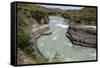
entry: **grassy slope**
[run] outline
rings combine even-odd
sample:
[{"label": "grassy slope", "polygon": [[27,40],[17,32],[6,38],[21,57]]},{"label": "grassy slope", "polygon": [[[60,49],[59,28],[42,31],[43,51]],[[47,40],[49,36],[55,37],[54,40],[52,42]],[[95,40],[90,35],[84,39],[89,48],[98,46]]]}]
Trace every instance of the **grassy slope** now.
[{"label": "grassy slope", "polygon": [[66,12],[70,17],[70,20],[76,22],[77,25],[77,23],[80,24],[91,24],[89,25],[94,24],[96,24],[96,8],[88,7],[90,8],[87,7],[85,7],[80,10],[70,10]]}]

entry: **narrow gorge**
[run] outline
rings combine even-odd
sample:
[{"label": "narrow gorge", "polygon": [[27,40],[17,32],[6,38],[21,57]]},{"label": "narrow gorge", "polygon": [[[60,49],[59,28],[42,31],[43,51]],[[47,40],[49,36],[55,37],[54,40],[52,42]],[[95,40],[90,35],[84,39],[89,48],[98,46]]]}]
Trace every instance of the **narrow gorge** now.
[{"label": "narrow gorge", "polygon": [[[18,3],[17,8],[18,12],[17,13],[17,62],[19,65],[22,64],[38,64],[47,63],[64,62],[83,61],[97,60],[96,59],[97,41],[97,31],[96,12],[96,8],[84,7],[80,7],[80,9],[76,9],[74,6],[75,9],[72,9],[71,6],[67,6],[66,9],[62,9],[66,7],[65,6],[63,6],[59,8],[54,8],[54,6],[50,7],[44,5],[36,4],[24,4]],[[71,9],[68,9],[68,7],[70,8]],[[57,7],[59,7],[58,5]]]}]

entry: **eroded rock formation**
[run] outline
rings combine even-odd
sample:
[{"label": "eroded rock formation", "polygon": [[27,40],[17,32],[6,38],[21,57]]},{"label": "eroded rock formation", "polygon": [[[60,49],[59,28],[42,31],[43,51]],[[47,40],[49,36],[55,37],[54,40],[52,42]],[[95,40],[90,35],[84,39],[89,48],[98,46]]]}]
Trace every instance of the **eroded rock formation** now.
[{"label": "eroded rock formation", "polygon": [[72,42],[74,44],[82,46],[89,47],[96,48],[96,29],[94,28],[87,27],[77,26],[73,25],[75,26],[69,26],[67,33],[67,35],[65,36],[69,37],[69,38]]}]

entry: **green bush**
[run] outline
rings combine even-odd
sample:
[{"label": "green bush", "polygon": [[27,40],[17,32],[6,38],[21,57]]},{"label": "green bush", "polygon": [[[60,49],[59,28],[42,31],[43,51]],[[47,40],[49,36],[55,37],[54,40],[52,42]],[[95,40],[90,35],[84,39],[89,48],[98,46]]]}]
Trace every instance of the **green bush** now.
[{"label": "green bush", "polygon": [[24,32],[20,30],[21,31],[17,31],[17,44],[19,48],[23,49],[30,46],[31,44],[29,35],[25,34],[25,32]]}]

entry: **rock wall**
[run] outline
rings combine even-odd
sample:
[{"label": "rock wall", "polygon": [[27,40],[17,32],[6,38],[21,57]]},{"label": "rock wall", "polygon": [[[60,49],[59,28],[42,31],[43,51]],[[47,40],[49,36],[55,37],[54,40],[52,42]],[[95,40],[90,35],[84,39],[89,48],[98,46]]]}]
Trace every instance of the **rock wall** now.
[{"label": "rock wall", "polygon": [[32,38],[34,38],[34,39],[38,37],[40,35],[44,33],[49,30],[49,27],[46,23],[46,25],[42,25],[38,26],[37,27],[32,29]]},{"label": "rock wall", "polygon": [[44,16],[43,19],[42,17],[39,23],[36,19],[33,18],[33,24],[31,30],[32,28],[32,32],[31,35],[32,33],[32,38],[34,38],[34,39],[38,37],[40,35],[49,30],[48,22],[49,24],[48,16]]},{"label": "rock wall", "polygon": [[89,47],[96,48],[96,29],[83,27],[79,26],[69,26],[67,33],[67,35],[66,35],[72,42],[74,44],[82,46]]}]

